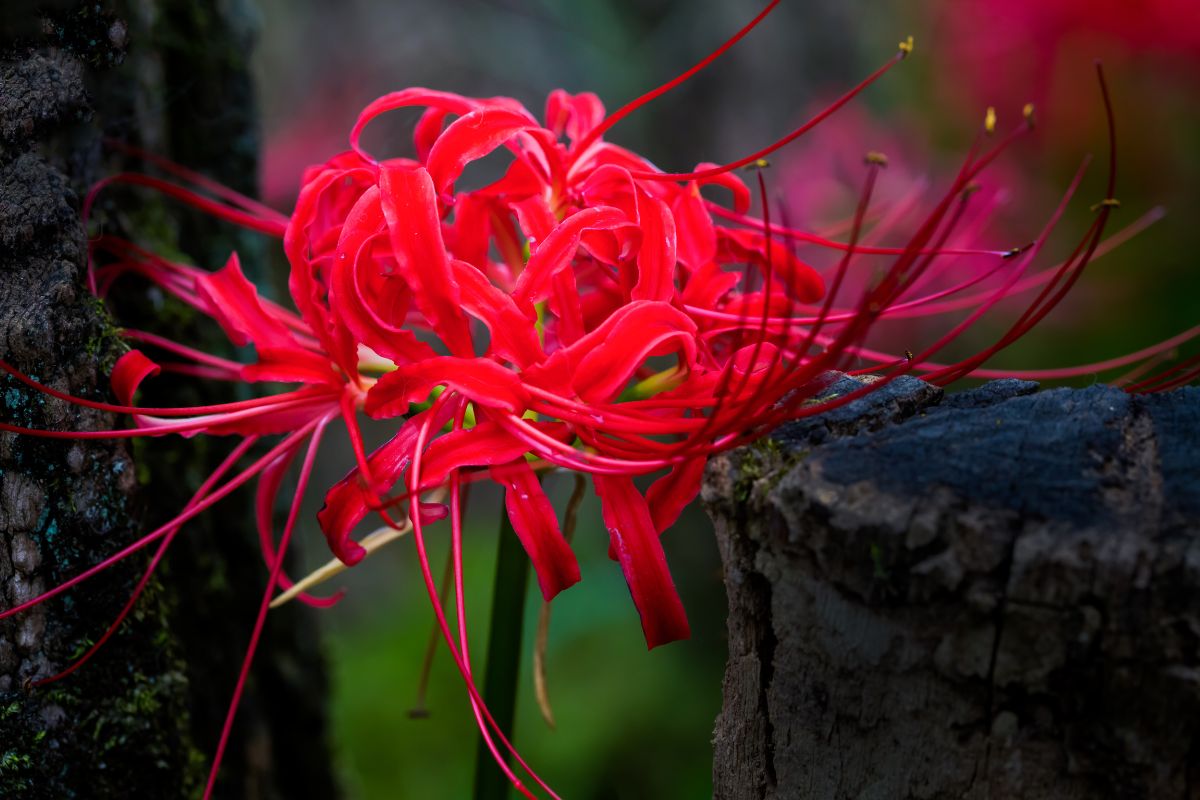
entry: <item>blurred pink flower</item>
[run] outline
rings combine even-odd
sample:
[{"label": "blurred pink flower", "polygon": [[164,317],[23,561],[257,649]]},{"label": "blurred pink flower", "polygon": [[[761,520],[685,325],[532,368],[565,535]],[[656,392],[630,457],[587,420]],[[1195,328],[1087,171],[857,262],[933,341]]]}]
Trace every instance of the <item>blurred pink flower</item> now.
[{"label": "blurred pink flower", "polygon": [[1144,89],[1153,92],[1171,92],[1171,84],[1195,87],[1200,63],[1200,12],[1194,0],[1009,0],[933,0],[926,6],[937,30],[932,56],[939,64],[933,76],[958,108],[965,102],[972,110],[994,105],[1002,115],[1013,115],[1025,102],[1033,102],[1050,123],[1049,142],[1075,141],[1082,131],[1093,129],[1098,121],[1096,107],[1091,101],[1091,61],[1102,57],[1115,77],[1145,69],[1151,72]]}]

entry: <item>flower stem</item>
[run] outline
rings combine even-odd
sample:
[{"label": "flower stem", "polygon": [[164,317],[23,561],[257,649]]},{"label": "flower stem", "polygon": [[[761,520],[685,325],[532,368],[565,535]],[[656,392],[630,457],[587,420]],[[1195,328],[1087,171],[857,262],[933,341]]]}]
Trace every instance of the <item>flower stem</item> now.
[{"label": "flower stem", "polygon": [[[497,724],[511,741],[521,654],[525,599],[529,570],[529,561],[507,515],[502,513],[500,526],[483,697]],[[477,751],[474,798],[478,800],[507,800],[511,786],[481,738]]]}]

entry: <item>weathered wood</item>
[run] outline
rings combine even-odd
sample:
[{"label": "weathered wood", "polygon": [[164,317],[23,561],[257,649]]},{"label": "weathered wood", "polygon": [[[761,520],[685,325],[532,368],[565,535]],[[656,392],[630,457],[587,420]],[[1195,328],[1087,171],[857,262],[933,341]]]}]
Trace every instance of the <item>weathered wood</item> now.
[{"label": "weathered wood", "polygon": [[[703,494],[717,527],[730,602],[730,655],[724,684],[725,704],[714,733],[716,798],[1196,798],[1200,789],[1200,388],[1138,398],[1109,387],[1036,391],[1036,385],[1008,380],[948,396],[920,381],[904,379],[840,410],[781,429],[772,439],[714,461]],[[847,392],[855,385],[847,378],[832,391]]]}]

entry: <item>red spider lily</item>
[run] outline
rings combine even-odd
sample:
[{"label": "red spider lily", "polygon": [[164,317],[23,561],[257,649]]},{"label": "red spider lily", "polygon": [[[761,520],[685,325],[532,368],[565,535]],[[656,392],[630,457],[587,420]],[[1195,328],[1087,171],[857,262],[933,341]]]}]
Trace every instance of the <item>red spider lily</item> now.
[{"label": "red spider lily", "polygon": [[[295,312],[261,298],[234,257],[213,274],[166,260],[123,240],[102,236],[94,247],[108,261],[93,272],[96,290],[109,293],[122,275],[140,275],[217,322],[235,345],[254,344],[257,361],[241,365],[141,331],[127,331],[129,339],[183,360],[156,364],[135,349],[120,359],[112,378],[119,405],[69,397],[4,368],[30,386],[87,407],[134,416],[134,428],[92,432],[39,432],[0,423],[0,430],[63,438],[233,434],[243,441],[179,516],[106,561],[0,618],[56,595],[139,549],[160,541],[150,571],[183,523],[257,476],[259,531],[270,576],[210,775],[211,790],[272,594],[290,584],[281,567],[323,431],[337,417],[348,425],[356,466],[327,492],[318,520],[332,552],[349,566],[366,555],[351,533],[369,515],[400,528],[391,510],[404,503],[435,616],[468,692],[483,737],[514,785],[532,797],[503,755],[508,751],[544,790],[554,793],[519,759],[474,686],[462,588],[460,488],[464,481],[488,478],[504,487],[506,511],[530,559],[546,601],[581,579],[579,569],[536,472],[557,466],[591,474],[612,544],[651,648],[689,635],[659,538],[698,492],[706,457],[755,438],[785,421],[840,406],[910,370],[943,384],[970,373],[1049,313],[1096,254],[1113,202],[1104,203],[1081,243],[1060,266],[1029,274],[1063,208],[1027,247],[998,249],[970,246],[971,184],[1029,126],[1023,122],[1005,137],[977,142],[956,177],[901,246],[865,242],[879,159],[868,161],[865,185],[844,242],[773,224],[760,172],[760,220],[749,216],[753,193],[734,173],[825,120],[908,53],[911,43],[861,84],[777,143],[729,164],[670,174],[601,137],[621,118],[704,67],[764,17],[775,4],[697,67],[607,117],[595,95],[551,94],[543,123],[510,98],[476,99],[417,87],[386,95],[365,108],[350,133],[350,150],[306,172],[293,215],[283,216],[172,165],[159,164],[193,188],[134,174],[109,179],[155,188],[238,224],[282,238]],[[252,400],[194,408],[146,408],[131,403],[136,387],[159,369],[224,380],[291,383],[298,388]],[[917,356],[893,356],[866,349],[864,339],[880,318],[952,311],[965,295],[973,311]],[[930,360],[982,315],[1019,289],[1041,289],[1036,298],[996,344],[962,361],[942,366]],[[404,106],[426,109],[414,129],[417,159],[376,159],[359,144],[364,127],[381,114]],[[445,513],[450,516],[456,631],[452,629],[429,567],[424,526]],[[502,148],[513,156],[503,178],[472,192],[455,189],[466,165]],[[821,399],[833,373],[860,358],[877,363],[880,379],[847,396]],[[283,476],[307,442],[296,493],[278,543],[269,520]],[[890,259],[853,305],[837,304],[855,258]],[[357,413],[398,422],[395,436],[368,455],[357,424]],[[793,253],[788,240],[809,242],[839,254],[837,266],[823,275]],[[986,264],[980,275],[932,287],[928,276],[963,257]],[[261,437],[282,434],[285,438],[233,478],[224,477]],[[1196,366],[1188,363],[1139,388],[1163,388],[1195,377]],[[423,492],[448,487],[448,507],[419,502]],[[1166,350],[1164,346],[1089,369],[1137,363]],[[701,194],[714,186],[731,193],[728,208]],[[659,473],[644,494],[633,478]]]},{"label": "red spider lily", "polygon": [[[1131,55],[1142,54],[1157,58],[1172,56],[1193,63],[1200,58],[1200,18],[1187,0],[1148,0],[1133,5],[1115,0],[1049,0],[1045,3],[1020,0],[1005,5],[1003,11],[980,0],[944,4],[940,10],[947,34],[947,57],[952,60],[962,80],[968,81],[978,96],[988,97],[995,101],[1011,97],[1013,87],[1021,85],[1023,93],[1040,87],[1065,55],[1085,44],[1093,49],[1098,43],[1117,63]],[[998,81],[996,68],[1003,64],[1013,67],[1015,81]],[[1172,77],[1187,80],[1186,72],[1175,69]]]}]

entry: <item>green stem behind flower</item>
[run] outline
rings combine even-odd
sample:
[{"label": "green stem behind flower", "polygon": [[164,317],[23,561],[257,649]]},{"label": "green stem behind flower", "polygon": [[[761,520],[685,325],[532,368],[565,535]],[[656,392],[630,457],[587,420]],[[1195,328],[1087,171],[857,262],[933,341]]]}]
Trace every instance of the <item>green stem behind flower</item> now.
[{"label": "green stem behind flower", "polygon": [[[529,561],[506,514],[502,514],[499,536],[483,698],[497,724],[511,742],[521,654],[525,599],[529,570]],[[506,800],[510,795],[511,784],[495,762],[485,743],[480,739],[477,751],[474,799],[479,800]]]}]

